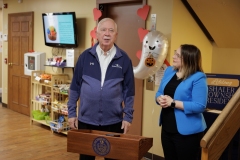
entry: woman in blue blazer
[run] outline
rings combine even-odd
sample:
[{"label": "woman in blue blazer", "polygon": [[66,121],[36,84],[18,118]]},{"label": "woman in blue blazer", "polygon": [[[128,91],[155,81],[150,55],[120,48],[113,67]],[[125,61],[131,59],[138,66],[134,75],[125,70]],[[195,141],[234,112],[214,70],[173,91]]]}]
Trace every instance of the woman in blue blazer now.
[{"label": "woman in blue blazer", "polygon": [[194,160],[198,158],[200,151],[200,141],[203,136],[206,125],[202,112],[206,109],[208,89],[207,86],[206,76],[203,72],[201,64],[201,53],[199,49],[194,45],[184,44],[179,47],[175,52],[173,58],[173,65],[167,68],[162,79],[158,90],[156,94],[156,102],[162,107],[159,124],[162,126],[162,131],[161,136],[162,144],[165,160]]}]

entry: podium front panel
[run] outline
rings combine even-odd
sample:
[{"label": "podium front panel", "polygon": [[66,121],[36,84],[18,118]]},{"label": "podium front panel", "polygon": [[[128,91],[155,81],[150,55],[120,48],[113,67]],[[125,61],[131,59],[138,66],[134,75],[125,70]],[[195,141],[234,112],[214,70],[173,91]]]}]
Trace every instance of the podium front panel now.
[{"label": "podium front panel", "polygon": [[70,130],[69,132],[68,130],[67,147],[67,151],[70,152],[95,156],[100,156],[108,158],[116,159],[120,159],[127,160],[125,159],[137,160],[141,159],[152,146],[153,142],[153,138],[149,138],[135,135],[122,134],[110,132],[106,132],[93,130]]}]

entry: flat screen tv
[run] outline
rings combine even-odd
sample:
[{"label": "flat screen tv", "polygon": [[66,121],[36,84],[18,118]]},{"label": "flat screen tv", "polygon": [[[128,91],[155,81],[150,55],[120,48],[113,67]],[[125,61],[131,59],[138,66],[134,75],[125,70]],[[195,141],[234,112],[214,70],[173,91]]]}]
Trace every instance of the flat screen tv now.
[{"label": "flat screen tv", "polygon": [[76,23],[76,17],[75,12],[57,12],[53,13],[42,13],[43,26],[44,34],[45,45],[47,46],[54,47],[73,48],[77,47],[78,45],[78,41]]}]

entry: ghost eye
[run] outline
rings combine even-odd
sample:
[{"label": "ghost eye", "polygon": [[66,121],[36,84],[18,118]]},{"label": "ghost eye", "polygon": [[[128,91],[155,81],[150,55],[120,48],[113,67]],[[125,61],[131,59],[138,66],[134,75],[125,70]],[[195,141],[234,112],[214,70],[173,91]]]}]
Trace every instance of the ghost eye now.
[{"label": "ghost eye", "polygon": [[145,42],[148,43],[148,41]]}]

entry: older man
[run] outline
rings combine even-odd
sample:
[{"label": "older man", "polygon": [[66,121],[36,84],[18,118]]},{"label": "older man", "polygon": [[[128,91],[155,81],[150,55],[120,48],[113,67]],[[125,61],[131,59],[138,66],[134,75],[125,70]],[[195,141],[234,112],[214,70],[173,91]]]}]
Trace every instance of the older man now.
[{"label": "older man", "polygon": [[[134,84],[134,77],[132,63],[126,52],[120,49],[115,43],[117,36],[117,25],[111,18],[103,18],[98,24],[96,32],[98,42],[92,47],[84,51],[80,56],[77,62],[71,85],[68,106],[68,121],[71,128],[98,130],[121,133],[127,133],[133,118],[134,109],[133,108],[135,91]],[[94,160],[95,156],[84,155],[80,155],[80,160]],[[76,111],[78,98],[80,101],[80,106],[78,112],[78,117]]]}]

